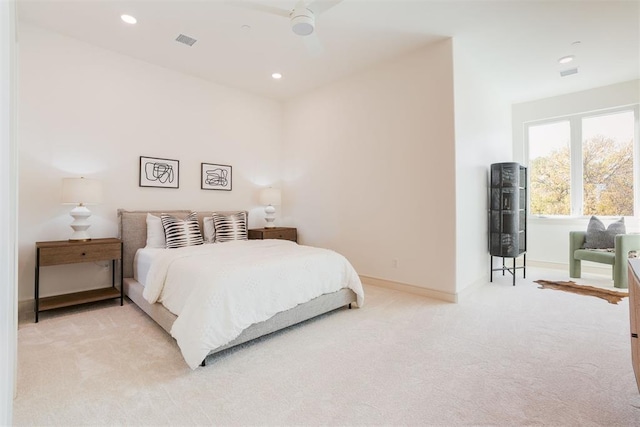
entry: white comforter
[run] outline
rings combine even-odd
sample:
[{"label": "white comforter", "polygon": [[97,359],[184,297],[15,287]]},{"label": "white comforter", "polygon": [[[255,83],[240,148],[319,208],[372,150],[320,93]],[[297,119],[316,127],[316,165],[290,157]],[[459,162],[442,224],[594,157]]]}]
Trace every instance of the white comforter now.
[{"label": "white comforter", "polygon": [[147,275],[143,296],[150,303],[160,302],[178,317],[172,326],[171,334],[176,340],[188,365],[194,370],[211,350],[226,344],[237,337],[248,326],[268,319],[279,312],[287,310],[323,294],[334,292],[346,287],[356,292],[358,307],[362,306],[364,299],[363,289],[359,277],[349,262],[341,255],[333,251],[300,245],[284,240],[251,240],[211,244],[162,251],[153,260]]}]

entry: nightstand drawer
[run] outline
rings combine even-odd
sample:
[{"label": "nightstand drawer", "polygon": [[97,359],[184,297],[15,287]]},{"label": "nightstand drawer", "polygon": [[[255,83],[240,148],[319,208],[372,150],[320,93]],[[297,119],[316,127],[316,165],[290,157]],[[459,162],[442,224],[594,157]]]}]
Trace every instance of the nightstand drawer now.
[{"label": "nightstand drawer", "polygon": [[263,239],[278,239],[296,241],[297,239],[297,229],[284,229],[282,230],[270,230],[263,233]]},{"label": "nightstand drawer", "polygon": [[250,229],[248,235],[249,239],[275,239],[288,240],[292,241],[297,242],[297,228],[281,227],[277,227],[271,229],[267,228],[257,229]]},{"label": "nightstand drawer", "polygon": [[99,245],[91,244],[76,244],[68,246],[58,247],[52,247],[40,248],[40,266],[46,266],[75,263],[121,259],[121,243],[108,243]]}]

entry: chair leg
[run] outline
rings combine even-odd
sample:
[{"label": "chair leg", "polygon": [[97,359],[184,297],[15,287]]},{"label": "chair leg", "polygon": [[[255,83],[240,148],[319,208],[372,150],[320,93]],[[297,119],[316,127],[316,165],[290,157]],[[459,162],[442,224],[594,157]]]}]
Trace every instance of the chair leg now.
[{"label": "chair leg", "polygon": [[570,266],[570,272],[569,276],[572,278],[580,278],[581,276],[581,261],[573,258],[572,256],[570,259],[569,268]]},{"label": "chair leg", "polygon": [[628,274],[626,270],[627,266],[626,262],[619,266],[614,263],[613,270],[613,277],[614,287],[621,289],[628,289]]}]

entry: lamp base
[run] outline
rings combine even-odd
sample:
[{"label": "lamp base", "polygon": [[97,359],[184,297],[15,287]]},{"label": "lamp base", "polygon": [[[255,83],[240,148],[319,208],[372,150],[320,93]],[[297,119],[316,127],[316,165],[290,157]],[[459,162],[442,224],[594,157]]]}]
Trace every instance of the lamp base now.
[{"label": "lamp base", "polygon": [[274,228],[275,226],[274,222],[275,218],[275,209],[276,208],[271,205],[269,205],[265,207],[265,220],[267,223],[264,228]]},{"label": "lamp base", "polygon": [[83,205],[80,205],[71,210],[70,215],[75,219],[70,225],[74,231],[68,241],[87,241],[92,240],[87,230],[90,226],[88,219],[91,215],[90,210]]}]

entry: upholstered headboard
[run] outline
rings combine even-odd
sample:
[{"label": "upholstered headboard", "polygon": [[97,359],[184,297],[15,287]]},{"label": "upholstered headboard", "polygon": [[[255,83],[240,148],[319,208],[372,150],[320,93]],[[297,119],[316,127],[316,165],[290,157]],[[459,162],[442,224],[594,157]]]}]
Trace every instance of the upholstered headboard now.
[{"label": "upholstered headboard", "polygon": [[[123,243],[123,257],[122,261],[123,275],[126,278],[133,278],[133,266],[135,254],[138,249],[145,247],[147,235],[146,221],[147,213],[159,216],[164,213],[184,219],[192,210],[169,210],[129,211],[122,209],[117,210],[118,219],[119,237]],[[201,233],[203,229],[203,218],[211,216],[213,211],[197,212]],[[215,211],[222,214],[231,214],[239,212],[245,212],[248,220],[248,211]]]}]

